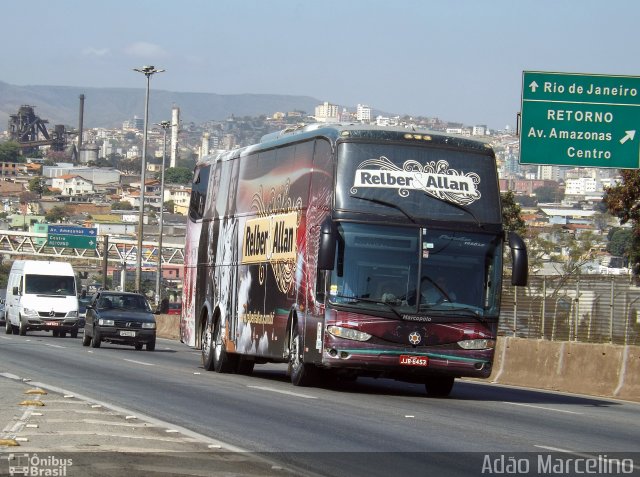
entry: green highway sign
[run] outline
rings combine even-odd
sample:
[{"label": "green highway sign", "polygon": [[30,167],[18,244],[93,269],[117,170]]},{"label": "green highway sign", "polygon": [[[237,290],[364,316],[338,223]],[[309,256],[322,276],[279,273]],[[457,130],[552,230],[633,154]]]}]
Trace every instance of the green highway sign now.
[{"label": "green highway sign", "polygon": [[96,245],[97,241],[95,236],[71,235],[52,234],[48,234],[48,245],[52,247],[72,248],[83,249],[96,249]]},{"label": "green highway sign", "polygon": [[520,138],[520,162],[524,164],[547,164],[585,167],[640,168],[640,77],[525,71],[523,75]]}]

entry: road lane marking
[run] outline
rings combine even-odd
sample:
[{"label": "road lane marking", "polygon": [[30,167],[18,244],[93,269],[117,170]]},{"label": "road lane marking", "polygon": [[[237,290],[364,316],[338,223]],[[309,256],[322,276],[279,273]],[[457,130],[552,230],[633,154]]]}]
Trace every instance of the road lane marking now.
[{"label": "road lane marking", "polygon": [[544,410],[549,411],[578,415],[582,415],[584,413],[578,412],[565,410],[540,406],[533,405],[521,403],[511,402],[504,402],[502,403],[508,404],[525,407],[527,407]]},{"label": "road lane marking", "polygon": [[144,362],[135,360],[127,359],[122,359],[125,361],[129,362],[146,366],[153,366],[156,364]]},{"label": "road lane marking", "polygon": [[261,390],[273,392],[298,397],[309,399],[317,399],[317,397],[305,394],[297,393],[294,392],[281,390],[269,387],[253,385],[247,385],[248,388],[258,389]]},{"label": "road lane marking", "polygon": [[65,346],[53,344],[45,343],[45,346],[56,348],[64,349],[66,348]]}]

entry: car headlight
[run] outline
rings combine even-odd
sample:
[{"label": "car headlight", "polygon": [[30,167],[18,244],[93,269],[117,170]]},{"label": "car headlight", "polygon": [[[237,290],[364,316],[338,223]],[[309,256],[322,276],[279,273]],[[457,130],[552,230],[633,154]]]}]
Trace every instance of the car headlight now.
[{"label": "car headlight", "polygon": [[143,322],[142,324],[142,328],[145,329],[155,329],[156,327],[156,323],[154,322]]},{"label": "car headlight", "polygon": [[114,326],[114,320],[112,319],[105,319],[101,318],[98,320],[98,324],[101,326]]},{"label": "car headlight", "polygon": [[38,312],[36,310],[28,308],[23,308],[23,315],[28,316],[39,316]]},{"label": "car headlight", "polygon": [[373,335],[353,329],[341,327],[332,325],[327,327],[327,331],[332,335],[336,337],[358,341],[366,341],[370,339]]},{"label": "car headlight", "polygon": [[462,348],[468,350],[472,350],[491,349],[495,348],[495,340],[489,339],[472,339],[470,340],[466,340],[458,341],[457,344]]}]

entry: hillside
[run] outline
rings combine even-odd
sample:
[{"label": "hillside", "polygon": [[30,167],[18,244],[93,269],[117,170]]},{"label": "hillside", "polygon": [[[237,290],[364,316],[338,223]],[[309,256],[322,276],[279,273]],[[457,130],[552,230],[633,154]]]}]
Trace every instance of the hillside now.
[{"label": "hillside", "polygon": [[[35,107],[35,114],[44,120],[48,120],[48,129],[52,129],[54,124],[62,124],[76,128],[79,120],[79,94],[85,94],[84,128],[101,127],[120,127],[125,120],[144,116],[145,89],[130,88],[93,88],[50,86],[41,85],[33,86],[16,86],[0,81],[0,131],[7,129],[9,115],[16,114],[21,105],[29,105]],[[190,93],[156,90],[152,88],[150,93],[149,120],[153,123],[171,119],[171,110],[174,105],[180,107],[181,121],[199,124],[209,120],[223,120],[233,115],[237,117],[265,115],[269,116],[278,111],[284,112],[297,110],[313,114],[315,106],[322,102],[309,96],[251,94],[224,95],[207,93]]]}]

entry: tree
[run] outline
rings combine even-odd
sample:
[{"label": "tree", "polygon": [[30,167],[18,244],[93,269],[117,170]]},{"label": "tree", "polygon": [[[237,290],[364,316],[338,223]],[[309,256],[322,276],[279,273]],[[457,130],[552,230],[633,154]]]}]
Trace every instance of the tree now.
[{"label": "tree", "polygon": [[607,251],[611,254],[615,256],[628,257],[628,253],[632,245],[633,233],[630,229],[618,228],[612,228],[611,232],[609,235],[609,242],[607,246]]},{"label": "tree", "polygon": [[46,187],[45,186],[45,182],[42,177],[35,177],[28,181],[28,190],[36,194],[42,195],[45,191]]},{"label": "tree", "polygon": [[637,277],[640,275],[640,170],[634,169],[624,169],[619,171],[622,179],[620,183],[615,186],[606,188],[603,201],[607,206],[609,212],[618,218],[621,225],[631,222],[632,238],[631,245],[628,251],[628,259],[634,275]]},{"label": "tree", "polygon": [[501,194],[502,206],[502,219],[505,230],[517,232],[518,234],[523,235],[526,233],[526,225],[521,216],[522,211],[520,205],[516,203],[514,195],[512,191],[508,191]]},{"label": "tree", "polygon": [[133,208],[132,204],[130,202],[126,201],[117,201],[111,204],[111,210],[132,210]]},{"label": "tree", "polygon": [[66,210],[64,206],[55,206],[47,212],[45,216],[45,220],[49,223],[57,223],[62,221],[68,218],[69,214]]},{"label": "tree", "polygon": [[190,169],[179,167],[170,168],[165,171],[165,183],[182,184],[190,184],[192,180],[193,173]]},{"label": "tree", "polygon": [[0,162],[12,162],[10,163],[24,162],[24,160],[20,155],[20,146],[17,142],[13,141],[8,141],[0,144]]},{"label": "tree", "polygon": [[535,194],[538,202],[545,203],[556,202],[558,189],[556,187],[545,186],[537,188],[533,191]]},{"label": "tree", "polygon": [[173,214],[175,210],[175,202],[172,200],[171,200],[164,202],[164,204],[163,205],[169,213]]}]

